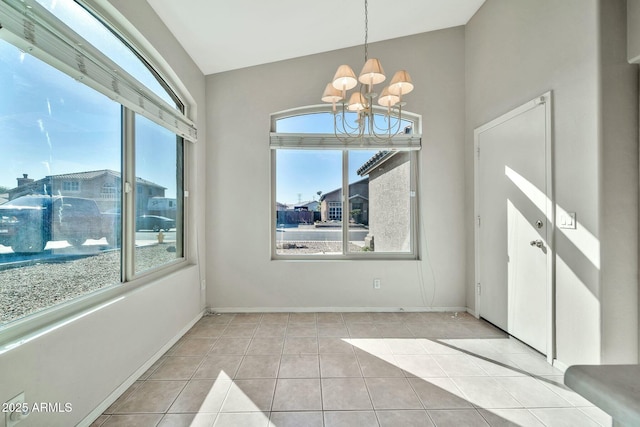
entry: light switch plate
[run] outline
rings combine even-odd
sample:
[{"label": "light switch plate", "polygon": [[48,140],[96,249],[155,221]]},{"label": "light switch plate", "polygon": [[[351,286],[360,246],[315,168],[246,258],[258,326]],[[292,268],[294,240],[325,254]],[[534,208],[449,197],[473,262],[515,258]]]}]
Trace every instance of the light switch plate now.
[{"label": "light switch plate", "polygon": [[576,229],[576,213],[574,212],[568,212],[564,213],[560,213],[559,222],[558,227],[564,229]]}]

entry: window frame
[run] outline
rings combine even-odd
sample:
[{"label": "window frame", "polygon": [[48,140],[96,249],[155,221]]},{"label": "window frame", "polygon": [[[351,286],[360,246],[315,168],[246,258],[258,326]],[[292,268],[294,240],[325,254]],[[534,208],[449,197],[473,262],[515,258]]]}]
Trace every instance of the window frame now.
[{"label": "window frame", "polygon": [[[177,204],[182,207],[175,222],[181,221],[182,229],[179,237],[176,229],[176,243],[182,246],[181,257],[153,268],[136,273],[133,258],[135,251],[135,158],[134,117],[136,112],[116,100],[120,105],[122,119],[120,123],[121,141],[121,186],[114,185],[116,197],[120,196],[121,206],[121,281],[92,292],[82,295],[13,320],[0,326],[0,355],[19,345],[25,344],[47,332],[66,325],[93,312],[97,311],[122,299],[129,293],[191,265],[190,242],[189,201],[188,195],[189,181],[188,164],[192,158],[193,147],[186,142],[195,142],[195,137],[185,138],[173,129],[168,129],[176,135],[176,149],[180,148],[178,155],[181,166],[179,187],[182,198]],[[195,112],[194,100],[188,93],[186,88],[161,55],[110,5],[91,4],[84,0],[73,1],[86,10],[130,49],[158,80],[160,84],[176,102],[176,107],[184,116],[187,123],[191,123],[188,118]],[[71,74],[63,67],[55,66],[40,56],[35,56],[64,74]],[[20,48],[20,44],[12,36],[4,39],[9,43]],[[98,92],[91,84],[86,84]]]},{"label": "window frame", "polygon": [[[276,125],[278,120],[301,115],[332,112],[331,105],[323,104],[297,108],[271,114],[270,126],[270,164],[271,190],[269,223],[270,233],[270,249],[272,261],[291,261],[380,260],[420,260],[419,201],[420,196],[419,185],[419,173],[421,157],[417,154],[421,147],[422,118],[418,114],[402,111],[403,119],[412,122],[415,133],[408,135],[400,135],[390,144],[381,144],[371,139],[358,144],[349,145],[339,141],[334,134],[316,133],[276,133]],[[276,193],[277,151],[287,149],[342,150],[342,226],[341,230],[342,242],[342,253],[323,255],[316,254],[300,255],[277,254],[277,206]],[[349,245],[348,219],[349,213],[349,150],[370,150],[388,149],[392,151],[408,151],[410,156],[410,227],[411,247],[409,252],[378,252],[372,251],[352,252],[348,251]],[[383,108],[374,107],[374,112],[384,114],[388,111]]]}]

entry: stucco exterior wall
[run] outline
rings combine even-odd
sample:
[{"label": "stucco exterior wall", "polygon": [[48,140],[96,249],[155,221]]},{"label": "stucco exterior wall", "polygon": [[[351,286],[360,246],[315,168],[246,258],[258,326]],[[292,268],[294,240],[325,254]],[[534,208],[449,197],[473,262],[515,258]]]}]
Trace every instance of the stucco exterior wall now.
[{"label": "stucco exterior wall", "polygon": [[374,252],[409,252],[411,248],[411,202],[410,198],[411,178],[411,171],[410,154],[406,152],[399,152],[377,167],[369,173],[370,217],[368,240],[373,239]]}]

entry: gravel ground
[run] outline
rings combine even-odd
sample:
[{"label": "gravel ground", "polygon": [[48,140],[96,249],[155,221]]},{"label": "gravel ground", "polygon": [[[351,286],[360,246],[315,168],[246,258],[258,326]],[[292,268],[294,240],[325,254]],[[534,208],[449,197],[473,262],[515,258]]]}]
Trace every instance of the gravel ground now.
[{"label": "gravel ground", "polygon": [[[318,255],[335,253],[340,254],[342,253],[342,242],[309,241],[303,242],[288,242],[278,243],[276,246],[276,251],[278,255],[303,255],[318,254]],[[349,252],[362,252],[363,248],[357,245],[349,243]]]},{"label": "gravel ground", "polygon": [[[109,251],[93,256],[67,261],[60,257],[57,262],[44,262],[0,271],[0,326],[28,315],[120,282],[120,251]],[[174,245],[166,244],[138,247],[136,251],[136,259],[137,271],[143,271],[176,259],[176,253],[169,250]],[[341,253],[341,242],[315,242],[284,242],[284,250],[279,243],[276,252],[283,255],[300,255]],[[350,243],[349,250],[355,252],[363,251],[362,247]]]},{"label": "gravel ground", "polygon": [[[0,325],[4,324],[61,303],[120,282],[120,251],[109,251],[93,256],[67,261],[39,263],[0,271]],[[136,248],[136,271],[142,271],[172,261],[177,257],[175,251],[167,250],[175,246],[168,244],[161,244]]]}]

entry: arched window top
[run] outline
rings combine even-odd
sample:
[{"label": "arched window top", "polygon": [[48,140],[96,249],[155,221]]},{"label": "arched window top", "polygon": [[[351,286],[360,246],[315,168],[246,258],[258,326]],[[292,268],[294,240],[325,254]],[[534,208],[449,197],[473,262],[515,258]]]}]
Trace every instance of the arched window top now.
[{"label": "arched window top", "polygon": [[[271,131],[279,133],[292,133],[333,134],[333,113],[330,105],[323,104],[321,105],[307,106],[275,113],[271,115]],[[413,134],[421,134],[421,116],[414,113],[403,111],[402,128],[411,127]],[[377,107],[374,107],[376,119],[384,120],[386,113],[386,109]],[[353,120],[357,117],[357,113],[347,113],[347,120]]]},{"label": "arched window top", "polygon": [[105,25],[89,11],[73,0],[35,0],[95,47],[105,54],[148,88],[170,105],[179,110],[182,108],[182,103],[172,91],[168,89],[168,85],[152,72],[145,61],[138,56],[133,47],[126,42],[109,27]]},{"label": "arched window top", "polygon": [[84,7],[80,1],[66,0],[1,0],[0,5],[0,19],[2,23],[2,38],[22,51],[48,64],[142,116],[186,139],[195,142],[197,138],[197,130],[194,123],[183,113],[183,105],[168,85],[134,46],[95,13]]},{"label": "arched window top", "polygon": [[[298,108],[271,114],[271,148],[307,148],[311,149],[324,148],[339,148],[343,147],[368,149],[374,146],[379,148],[419,150],[421,143],[421,116],[413,113],[403,111],[401,124],[397,128],[401,130],[401,134],[394,136],[392,141],[382,142],[373,138],[364,137],[357,143],[347,144],[334,134],[334,116],[331,106],[325,104]],[[374,114],[376,122],[384,123],[388,118],[385,108],[374,107]],[[357,113],[348,113],[344,119],[353,123],[357,117]],[[392,116],[390,120],[398,120],[397,117]]]}]

